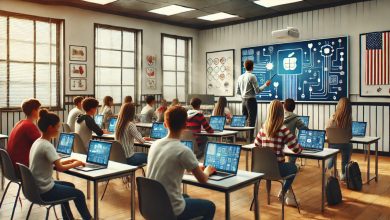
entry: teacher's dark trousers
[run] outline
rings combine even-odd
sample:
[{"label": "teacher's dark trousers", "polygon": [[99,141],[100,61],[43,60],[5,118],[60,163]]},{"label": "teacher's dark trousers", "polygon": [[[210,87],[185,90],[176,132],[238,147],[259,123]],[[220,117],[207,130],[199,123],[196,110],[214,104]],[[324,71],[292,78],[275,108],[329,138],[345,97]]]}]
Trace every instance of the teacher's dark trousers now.
[{"label": "teacher's dark trousers", "polygon": [[[256,98],[249,98],[247,99],[243,99],[242,102],[242,109],[243,115],[245,115],[248,121],[248,126],[253,127],[255,127],[257,116],[257,103]],[[254,133],[252,132],[250,136],[251,141],[254,141]]]}]

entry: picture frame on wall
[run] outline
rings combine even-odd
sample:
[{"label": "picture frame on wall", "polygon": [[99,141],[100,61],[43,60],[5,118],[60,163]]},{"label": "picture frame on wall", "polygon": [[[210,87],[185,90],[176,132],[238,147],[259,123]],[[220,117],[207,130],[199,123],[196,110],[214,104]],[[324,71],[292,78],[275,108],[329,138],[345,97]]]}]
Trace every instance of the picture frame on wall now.
[{"label": "picture frame on wall", "polygon": [[69,66],[69,74],[70,78],[87,78],[87,65],[85,64],[74,63],[70,63]]},{"label": "picture frame on wall", "polygon": [[69,48],[69,60],[72,61],[87,61],[87,47],[85,46],[70,45]]},{"label": "picture frame on wall", "polygon": [[87,91],[87,79],[75,78],[70,78],[70,91]]},{"label": "picture frame on wall", "polygon": [[206,94],[217,96],[221,96],[232,97],[234,96],[235,78],[235,72],[234,68],[235,62],[235,49],[228,49],[225,50],[206,52]]}]

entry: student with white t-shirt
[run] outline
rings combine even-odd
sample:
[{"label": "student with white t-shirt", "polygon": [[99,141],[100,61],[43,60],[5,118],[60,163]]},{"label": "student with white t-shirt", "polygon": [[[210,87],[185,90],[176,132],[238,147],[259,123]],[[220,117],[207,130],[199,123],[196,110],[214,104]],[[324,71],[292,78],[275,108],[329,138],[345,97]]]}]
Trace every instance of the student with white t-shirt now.
[{"label": "student with white t-shirt", "polygon": [[[39,114],[38,126],[43,135],[34,142],[30,151],[30,169],[35,179],[36,184],[40,190],[42,200],[47,202],[60,200],[65,198],[74,197],[74,202],[83,220],[90,220],[92,218],[86,204],[84,193],[76,188],[73,183],[61,181],[54,181],[53,177],[53,164],[58,172],[62,172],[76,167],[86,165],[82,162],[74,159],[61,160],[56,151],[54,146],[50,142],[52,138],[58,137],[61,125],[59,117],[55,113],[49,112],[45,109],[42,109]],[[63,219],[74,219],[68,202],[62,204],[62,213]]]},{"label": "student with white t-shirt", "polygon": [[78,96],[73,99],[73,100],[75,107],[69,112],[68,116],[67,123],[69,126],[71,130],[71,132],[74,132],[75,130],[75,124],[76,120],[79,115],[83,114],[82,106],[82,102],[84,99],[84,97],[80,96]]},{"label": "student with white t-shirt", "polygon": [[174,213],[177,217],[177,219],[190,219],[202,216],[204,220],[209,220],[213,219],[215,211],[215,205],[211,201],[199,199],[188,198],[184,198],[181,191],[181,185],[183,176],[185,170],[191,171],[196,178],[201,183],[206,183],[210,175],[215,172],[215,168],[208,166],[202,172],[202,167],[200,167],[195,155],[192,151],[180,142],[180,138],[183,131],[186,127],[187,113],[183,107],[175,106],[170,108],[165,112],[164,124],[169,130],[167,137],[159,140],[152,144],[148,156],[148,165],[147,178],[153,179],[159,181],[166,189],[172,205]]}]

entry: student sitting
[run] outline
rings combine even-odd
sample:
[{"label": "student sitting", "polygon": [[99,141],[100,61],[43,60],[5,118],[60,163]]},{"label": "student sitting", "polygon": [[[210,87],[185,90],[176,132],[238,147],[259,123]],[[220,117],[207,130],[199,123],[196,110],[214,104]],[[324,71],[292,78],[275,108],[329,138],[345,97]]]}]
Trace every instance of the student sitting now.
[{"label": "student sitting", "polygon": [[[289,129],[291,133],[296,134],[296,130],[297,128],[300,130],[308,129],[308,128],[297,114],[293,113],[293,112],[295,109],[295,101],[292,99],[286,99],[284,102],[283,107],[284,105],[284,120],[283,124]],[[289,157],[289,162],[296,163],[296,157],[292,156],[293,157]]]},{"label": "student sitting", "polygon": [[[214,133],[214,130],[212,129],[201,111],[200,112],[201,100],[198,98],[192,98],[190,102],[190,103],[193,108],[193,110],[188,110],[187,129],[191,130],[194,133],[200,133],[201,131],[201,127],[209,133]],[[206,143],[208,139],[206,136],[196,136],[195,135],[198,146],[197,158],[200,158],[204,156],[204,150],[206,146]]]},{"label": "student sitting", "polygon": [[69,126],[71,130],[71,132],[74,132],[75,128],[75,124],[77,116],[83,114],[82,108],[82,104],[81,104],[84,98],[80,96],[78,96],[73,99],[73,102],[75,106],[69,113],[68,116],[67,123]]},{"label": "student sitting", "polygon": [[146,98],[146,102],[147,104],[142,110],[140,114],[140,122],[143,123],[152,123],[155,118],[156,118],[153,107],[154,106],[156,101],[154,96],[147,96]]},{"label": "student sitting", "polygon": [[145,143],[145,140],[151,140],[148,138],[143,138],[141,134],[137,129],[136,125],[134,124],[135,110],[135,105],[132,103],[127,103],[122,105],[119,115],[115,131],[115,138],[122,146],[124,150],[127,161],[128,164],[134,166],[139,166],[147,162],[147,153],[134,153],[134,139],[141,143]]},{"label": "student sitting", "polygon": [[128,103],[132,103],[133,101],[132,96],[125,96],[123,103],[123,104]]},{"label": "student sitting", "polygon": [[180,106],[179,100],[176,98],[174,98],[171,103],[170,107],[176,106]]},{"label": "student sitting", "polygon": [[148,159],[148,163],[147,178],[153,179],[159,181],[166,189],[172,205],[174,213],[179,220],[184,219],[191,219],[202,216],[204,220],[209,220],[213,219],[215,211],[215,206],[211,201],[199,199],[185,198],[183,197],[181,187],[184,170],[191,171],[197,180],[201,183],[206,183],[210,175],[215,172],[215,168],[209,166],[202,170],[195,156],[191,150],[183,145],[180,141],[181,134],[186,127],[187,112],[184,108],[177,106],[168,109],[165,114],[165,125],[168,129],[168,136],[153,143],[150,149]]},{"label": "student sitting", "polygon": [[157,122],[164,122],[164,114],[168,107],[167,101],[164,99],[161,100],[161,105],[155,112],[155,113],[157,117]]},{"label": "student sitting", "polygon": [[18,122],[11,131],[8,142],[7,149],[9,155],[15,168],[17,162],[29,166],[29,154],[31,147],[35,141],[40,137],[40,133],[35,123],[39,117],[39,111],[41,104],[38,100],[34,99],[30,99],[23,102],[21,107],[23,111],[26,116],[26,119],[23,119]]},{"label": "student sitting", "polygon": [[[58,155],[54,147],[51,143],[51,139],[58,137],[60,128],[61,126],[59,117],[54,113],[49,112],[45,109],[42,109],[39,114],[38,126],[42,133],[42,136],[34,142],[30,152],[30,169],[35,179],[35,181],[40,190],[42,200],[47,202],[59,200],[71,197],[75,197],[74,202],[82,218],[88,220],[92,218],[88,210],[83,192],[75,188],[73,183],[61,181],[54,181],[53,177],[53,165],[55,166],[56,170],[62,172],[76,167],[86,165],[82,162],[74,159],[62,160]],[[74,219],[68,202],[61,204],[63,219]]]},{"label": "student sitting", "polygon": [[114,115],[112,110],[113,102],[113,98],[110,96],[105,96],[103,100],[103,105],[100,110],[99,113],[99,114],[103,115],[103,128],[108,128],[109,120],[113,115]]},{"label": "student sitting", "polygon": [[92,132],[95,132],[96,135],[101,136],[105,133],[109,133],[105,130],[102,130],[95,122],[93,117],[96,114],[99,103],[96,99],[92,98],[87,98],[82,101],[82,106],[86,114],[82,114],[78,116],[76,121],[75,128],[75,133],[79,134],[83,142],[85,147],[89,146],[89,142],[92,138]]},{"label": "student sitting", "polygon": [[[284,155],[283,150],[285,145],[295,153],[299,153],[302,151],[302,147],[298,144],[295,136],[283,123],[283,106],[281,102],[277,100],[275,100],[270,103],[268,110],[267,119],[258,133],[254,143],[256,147],[268,147],[274,150],[278,160],[279,164],[279,169],[282,176],[283,177],[298,173],[297,172],[297,168],[295,164],[289,162],[285,163]],[[285,196],[285,201],[287,205],[295,206],[297,205],[293,195],[290,190],[292,184],[295,177],[294,176],[285,181],[283,185],[282,192],[278,194],[281,200],[282,193],[286,193]]]},{"label": "student sitting", "polygon": [[229,124],[232,117],[232,115],[228,107],[227,106],[227,101],[226,97],[222,96],[220,96],[218,101],[214,109],[213,110],[212,115],[215,116],[226,116],[227,121]]},{"label": "student sitting", "polygon": [[[336,110],[329,120],[326,128],[341,128],[347,130],[349,133],[349,138],[352,138],[352,109],[351,104],[348,98],[344,97],[339,100],[339,101],[336,107]],[[352,144],[348,143],[349,144],[329,144],[329,148],[339,149],[341,153],[342,159],[342,175],[340,176],[340,180],[345,180],[345,174],[346,166],[349,162],[351,158],[352,150]],[[333,158],[331,158],[328,163],[328,169],[332,168],[334,164]]]}]

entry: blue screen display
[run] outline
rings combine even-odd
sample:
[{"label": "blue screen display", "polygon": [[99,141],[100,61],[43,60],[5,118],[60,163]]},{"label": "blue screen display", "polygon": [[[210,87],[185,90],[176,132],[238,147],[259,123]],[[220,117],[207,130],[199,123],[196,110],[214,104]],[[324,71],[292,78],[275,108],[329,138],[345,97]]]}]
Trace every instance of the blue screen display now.
[{"label": "blue screen display", "polygon": [[191,150],[193,151],[193,142],[191,141],[181,141],[181,143],[182,143]]},{"label": "blue screen display", "polygon": [[355,136],[365,136],[366,130],[366,122],[354,122],[356,121],[352,122],[352,135]]},{"label": "blue screen display", "polygon": [[60,135],[58,144],[57,148],[57,152],[65,154],[70,155],[72,151],[74,140],[74,134],[70,134],[62,133]]},{"label": "blue screen display", "polygon": [[94,118],[96,124],[100,127],[102,127],[103,121],[103,115],[96,115]]},{"label": "blue screen display", "polygon": [[226,118],[225,116],[211,116],[210,119],[210,124],[209,122],[210,126],[214,129],[213,130],[219,131],[223,131],[224,129]]},{"label": "blue screen display", "polygon": [[154,139],[159,139],[163,138],[168,135],[168,130],[165,128],[163,123],[159,123],[155,122],[156,123],[153,123],[151,131],[150,137]]},{"label": "blue screen display", "polygon": [[110,118],[109,122],[108,131],[112,133],[116,131],[115,130],[116,124],[118,119],[116,118]]},{"label": "blue screen display", "polygon": [[230,126],[233,127],[245,127],[246,123],[246,116],[242,115],[242,116],[235,115],[232,117],[231,124]]},{"label": "blue screen display", "polygon": [[91,140],[89,145],[87,162],[104,165],[107,165],[109,160],[112,143],[99,141]]},{"label": "blue screen display", "polygon": [[298,139],[298,143],[305,149],[315,149],[322,150],[324,146],[325,140],[325,131],[319,130],[299,130]]},{"label": "blue screen display", "polygon": [[241,146],[239,145],[220,143],[208,142],[204,165],[207,166],[211,165],[217,169],[217,171],[221,171],[231,173],[236,173],[238,169],[239,157],[240,159]]},{"label": "blue screen display", "polygon": [[299,117],[306,126],[307,128],[309,125],[309,116],[299,116]]}]

